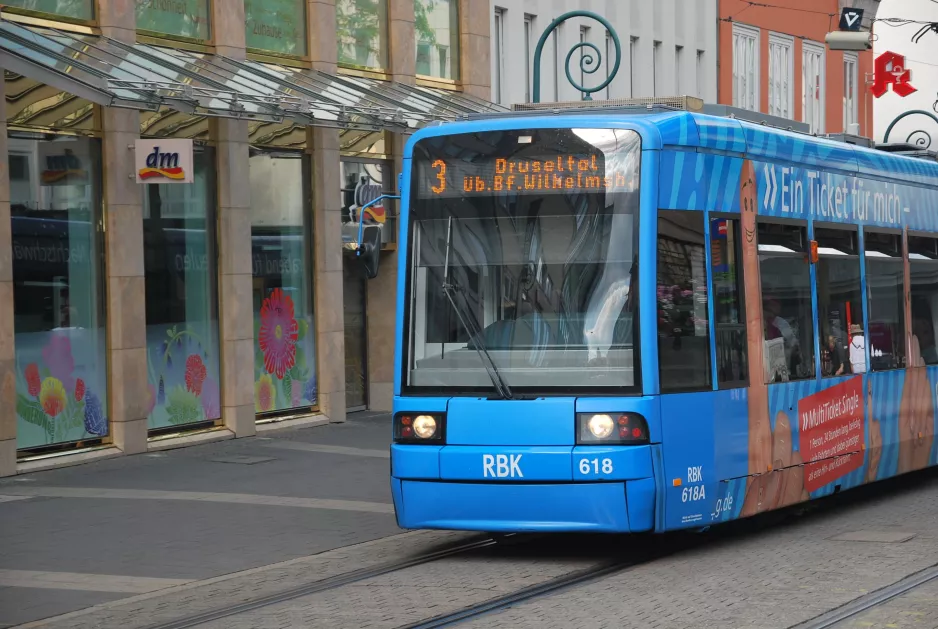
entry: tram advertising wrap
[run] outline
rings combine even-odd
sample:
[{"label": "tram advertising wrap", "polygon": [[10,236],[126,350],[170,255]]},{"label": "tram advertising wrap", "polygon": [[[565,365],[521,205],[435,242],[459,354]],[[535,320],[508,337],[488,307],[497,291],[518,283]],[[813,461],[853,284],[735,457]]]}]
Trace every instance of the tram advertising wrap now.
[{"label": "tram advertising wrap", "polygon": [[736,120],[683,112],[630,114],[625,110],[539,116],[516,115],[437,126],[415,133],[406,150],[400,243],[409,263],[399,268],[397,362],[391,487],[398,521],[405,528],[523,531],[635,532],[698,528],[777,509],[938,464],[938,164]]}]

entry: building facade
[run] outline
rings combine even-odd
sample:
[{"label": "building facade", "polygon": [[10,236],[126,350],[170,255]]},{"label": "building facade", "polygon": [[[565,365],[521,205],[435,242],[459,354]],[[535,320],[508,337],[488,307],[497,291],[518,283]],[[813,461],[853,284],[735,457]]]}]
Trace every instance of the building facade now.
[{"label": "building facade", "polygon": [[[361,213],[362,205],[396,189],[403,144],[411,131],[430,121],[490,110],[489,6],[469,0],[18,0],[6,0],[0,16],[0,61],[5,108],[0,109],[0,438],[0,476],[26,469],[38,458],[100,449],[134,454],[196,430],[240,437],[254,434],[257,422],[317,415],[342,422],[349,408],[390,409],[392,394],[396,257],[396,204],[388,200]],[[382,275],[368,283],[348,249],[361,221],[381,228]],[[169,147],[181,140],[192,158]]]},{"label": "building facade", "polygon": [[720,61],[718,90],[719,103],[804,123],[812,134],[851,133],[871,138],[873,121],[872,98],[864,83],[872,68],[872,52],[833,52],[826,47],[825,35],[838,26],[840,13],[844,5],[865,8],[864,28],[869,28],[869,18],[875,17],[875,7],[867,7],[867,1],[847,2],[843,0],[787,0],[783,3],[753,3],[742,0],[719,0]]},{"label": "building facade", "polygon": [[[491,0],[491,61],[492,101],[504,105],[532,102],[534,85],[534,57],[538,40],[555,18],[571,10],[590,10],[610,22],[620,41],[619,69],[608,86],[590,95],[595,100],[659,97],[694,96],[711,103],[716,102],[717,44],[717,0],[583,0],[579,2],[560,0]],[[541,56],[540,102],[574,101],[582,98],[582,92],[567,80],[565,67],[568,51],[575,49],[569,60],[570,77],[583,87],[596,87],[605,81],[615,64],[615,41],[601,23],[588,17],[575,17],[563,23],[548,35]]]},{"label": "building facade", "polygon": [[[929,0],[882,0],[878,13],[878,18],[899,20],[897,24],[875,28],[874,59],[890,53],[895,53],[903,57],[901,64],[904,69],[910,71],[908,82],[916,91],[902,95],[890,86],[874,101],[875,139],[879,142],[910,142],[923,149],[938,150],[938,63],[930,55],[938,46],[938,33],[929,30],[923,22],[938,23],[938,4]],[[887,138],[885,132],[895,122]]]}]

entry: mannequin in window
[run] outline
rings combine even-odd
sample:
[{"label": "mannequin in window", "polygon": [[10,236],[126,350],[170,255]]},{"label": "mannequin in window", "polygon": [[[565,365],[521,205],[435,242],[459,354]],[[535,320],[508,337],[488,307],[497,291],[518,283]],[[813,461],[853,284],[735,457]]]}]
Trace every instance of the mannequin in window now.
[{"label": "mannequin in window", "polygon": [[862,326],[853,323],[850,327],[850,333],[851,339],[848,347],[849,353],[849,358],[852,372],[856,374],[866,372],[865,339]]}]

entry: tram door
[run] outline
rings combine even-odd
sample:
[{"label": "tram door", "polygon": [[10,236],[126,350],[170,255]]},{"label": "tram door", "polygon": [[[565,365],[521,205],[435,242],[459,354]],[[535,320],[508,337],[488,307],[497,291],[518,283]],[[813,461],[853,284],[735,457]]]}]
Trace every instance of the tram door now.
[{"label": "tram door", "polygon": [[356,261],[345,257],[343,267],[344,301],[345,378],[347,411],[365,410],[367,404],[367,364],[366,359],[367,337],[365,304],[367,279]]}]

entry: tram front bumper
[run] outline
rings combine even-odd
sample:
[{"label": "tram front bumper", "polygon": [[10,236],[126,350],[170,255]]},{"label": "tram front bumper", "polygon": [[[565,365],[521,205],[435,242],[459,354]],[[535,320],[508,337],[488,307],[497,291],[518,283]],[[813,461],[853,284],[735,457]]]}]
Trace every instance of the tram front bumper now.
[{"label": "tram front bumper", "polygon": [[655,487],[649,446],[613,447],[579,446],[539,447],[415,446],[393,444],[392,449],[392,492],[399,526],[408,529],[475,530],[493,532],[642,532],[654,529]]}]

